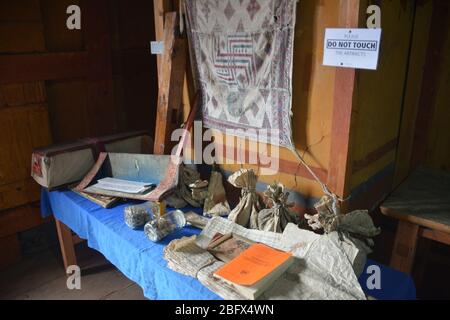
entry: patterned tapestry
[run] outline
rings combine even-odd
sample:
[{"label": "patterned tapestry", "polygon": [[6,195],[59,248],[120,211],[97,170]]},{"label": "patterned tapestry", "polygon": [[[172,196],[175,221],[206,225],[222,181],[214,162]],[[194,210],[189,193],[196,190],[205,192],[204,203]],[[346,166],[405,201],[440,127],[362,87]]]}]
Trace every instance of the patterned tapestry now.
[{"label": "patterned tapestry", "polygon": [[[221,130],[223,132],[228,129],[241,129],[239,133],[233,134],[288,147],[293,146],[291,122],[293,48],[296,10],[296,0],[185,0],[190,42],[191,54],[193,61],[194,73],[203,94],[203,121],[205,127]],[[269,135],[260,133],[268,131]]]}]

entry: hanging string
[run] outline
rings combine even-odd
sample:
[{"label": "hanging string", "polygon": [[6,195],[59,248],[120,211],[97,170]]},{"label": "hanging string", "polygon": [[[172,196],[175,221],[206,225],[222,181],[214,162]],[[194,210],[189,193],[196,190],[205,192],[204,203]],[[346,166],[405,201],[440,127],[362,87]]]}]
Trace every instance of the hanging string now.
[{"label": "hanging string", "polygon": [[[324,193],[329,196],[333,199],[333,210],[336,214],[340,211],[337,204],[340,202],[344,202],[349,200],[351,196],[344,199],[338,197],[335,193],[331,192],[327,185],[323,182],[320,179],[305,161],[296,148],[293,145],[291,149],[296,156],[300,162],[306,169],[321,187]],[[188,12],[185,8],[186,5],[184,0],[180,0],[179,10],[180,12],[180,33],[184,33],[184,17]],[[189,47],[191,62],[192,70],[194,75],[196,74],[194,70],[195,60],[193,58],[193,54],[192,45],[189,37],[188,36]],[[186,22],[187,28],[190,29],[189,19],[187,17]],[[241,142],[238,138],[239,143],[238,152],[240,152]],[[260,164],[258,158],[258,172],[260,169]],[[197,87],[198,84],[195,80],[193,85]],[[243,168],[243,164],[241,162],[241,168]],[[299,0],[296,1],[298,4]]]},{"label": "hanging string", "polygon": [[338,205],[339,202],[344,202],[351,198],[350,197],[350,196],[344,199],[343,199],[339,197],[329,189],[327,185],[323,182],[320,179],[306,162],[295,147],[294,145],[291,149],[296,156],[300,162],[302,164],[321,187],[324,193],[325,194],[329,196],[333,199],[333,211],[337,214],[341,213],[340,212]]}]

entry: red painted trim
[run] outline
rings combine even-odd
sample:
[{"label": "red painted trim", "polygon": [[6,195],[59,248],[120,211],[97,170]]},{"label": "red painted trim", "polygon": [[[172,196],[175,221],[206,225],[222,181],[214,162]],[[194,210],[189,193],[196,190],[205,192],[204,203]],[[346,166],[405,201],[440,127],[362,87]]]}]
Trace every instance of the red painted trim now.
[{"label": "red painted trim", "polygon": [[76,191],[81,192],[90,185],[92,181],[102,167],[106,160],[109,154],[102,152],[99,156],[95,164],[83,179],[75,188]]},{"label": "red painted trim", "polygon": [[366,157],[360,160],[354,161],[352,167],[352,173],[354,174],[363,169],[367,167],[373,163],[379,160],[384,156],[390,152],[396,149],[398,139],[394,139],[377,149],[366,155]]},{"label": "red painted trim", "polygon": [[[279,171],[286,174],[295,175],[311,180],[315,180],[307,170],[298,162],[294,162],[284,159],[278,158],[279,164]],[[232,150],[235,159],[226,158],[227,155],[226,146],[219,144],[215,144],[216,150],[222,149],[222,155],[225,159],[237,161],[239,154],[244,153],[245,160],[252,159],[259,159],[258,154],[255,152],[247,149],[243,150],[238,147],[234,147]],[[328,174],[327,170],[321,168],[317,168],[313,167],[312,170],[322,181],[326,181]],[[260,164],[254,164],[262,167],[266,167]]]}]

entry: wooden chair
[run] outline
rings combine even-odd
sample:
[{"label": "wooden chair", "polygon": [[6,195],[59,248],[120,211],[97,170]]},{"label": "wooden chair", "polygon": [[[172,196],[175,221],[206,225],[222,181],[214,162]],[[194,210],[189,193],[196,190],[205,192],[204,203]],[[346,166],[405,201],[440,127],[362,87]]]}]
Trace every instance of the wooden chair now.
[{"label": "wooden chair", "polygon": [[419,237],[439,242],[450,245],[450,174],[438,171],[421,168],[414,171],[388,198],[381,206],[381,212],[387,216],[399,220],[395,241],[390,263],[391,267],[406,273],[411,273],[413,269],[417,246]]}]

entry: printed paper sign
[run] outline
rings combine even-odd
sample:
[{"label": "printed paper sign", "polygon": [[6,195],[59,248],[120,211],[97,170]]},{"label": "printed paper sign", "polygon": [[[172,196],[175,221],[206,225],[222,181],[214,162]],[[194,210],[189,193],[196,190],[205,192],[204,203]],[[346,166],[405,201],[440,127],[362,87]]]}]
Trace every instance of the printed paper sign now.
[{"label": "printed paper sign", "polygon": [[151,44],[151,53],[155,55],[162,55],[164,52],[164,42],[160,41],[152,41]]},{"label": "printed paper sign", "polygon": [[362,69],[376,70],[378,65],[379,52],[381,36],[381,29],[326,29],[324,44],[324,55],[323,64],[327,66],[331,66]]}]

